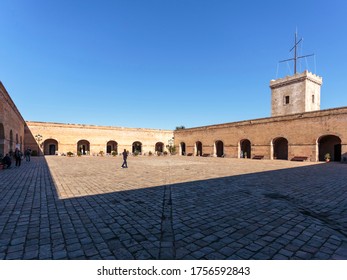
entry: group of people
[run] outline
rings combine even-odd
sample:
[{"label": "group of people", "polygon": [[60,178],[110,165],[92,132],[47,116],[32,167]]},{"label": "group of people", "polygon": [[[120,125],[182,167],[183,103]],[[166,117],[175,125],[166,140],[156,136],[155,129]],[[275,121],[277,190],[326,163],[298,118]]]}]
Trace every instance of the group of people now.
[{"label": "group of people", "polygon": [[[6,168],[10,168],[12,164],[12,156],[15,160],[15,166],[19,167],[20,165],[21,167],[21,163],[23,156],[23,154],[17,147],[14,152],[7,153],[1,160],[1,162],[4,166]],[[24,154],[26,161],[30,161],[31,154],[31,150],[29,147],[25,152]]]},{"label": "group of people", "polygon": [[[11,157],[13,156],[15,160],[15,166],[21,166],[21,162],[23,155],[23,153],[17,148],[16,148],[14,154],[12,151],[10,155],[8,154],[7,154],[1,159],[1,163],[6,167],[4,168],[10,168],[12,164],[12,160]],[[125,148],[122,154],[123,158],[123,163],[121,167],[124,168],[128,168],[127,163],[128,152]],[[29,147],[25,152],[24,154],[26,161],[30,161],[31,154],[31,150]]]}]

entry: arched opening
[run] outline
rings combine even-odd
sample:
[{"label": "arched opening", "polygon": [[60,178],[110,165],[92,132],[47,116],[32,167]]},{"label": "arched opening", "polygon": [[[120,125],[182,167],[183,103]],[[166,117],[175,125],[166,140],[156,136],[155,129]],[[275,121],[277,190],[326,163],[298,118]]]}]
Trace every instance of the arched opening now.
[{"label": "arched opening", "polygon": [[77,151],[81,153],[83,155],[91,154],[90,153],[90,145],[89,141],[85,140],[79,140],[77,143]]},{"label": "arched opening", "polygon": [[329,160],[334,161],[341,161],[341,140],[338,136],[332,135],[327,135],[320,137],[318,140],[318,147],[319,153],[318,157],[319,161],[324,161],[325,159],[325,155],[329,153],[331,159]]},{"label": "arched opening", "polygon": [[112,140],[113,141],[108,141],[106,145],[106,152],[107,154],[111,154],[113,151],[117,153],[118,155],[118,144],[117,142]]},{"label": "arched opening", "polygon": [[199,141],[197,141],[195,146],[196,148],[196,156],[202,156],[202,143]]},{"label": "arched opening", "polygon": [[160,142],[157,142],[155,145],[155,152],[159,153],[163,153],[164,151],[164,143]]},{"label": "arched opening", "polygon": [[5,155],[5,134],[4,127],[2,123],[0,123],[0,155],[3,156]]},{"label": "arched opening", "polygon": [[224,155],[224,143],[222,141],[218,140],[215,142],[215,146],[216,156],[219,157],[223,157]]},{"label": "arched opening", "polygon": [[54,139],[46,139],[43,144],[43,149],[44,155],[56,155],[58,151],[58,141]]},{"label": "arched opening", "polygon": [[13,149],[13,132],[14,131],[10,130],[10,139],[9,146],[10,144],[9,149],[10,153],[12,154],[14,150]]},{"label": "arched opening", "polygon": [[138,141],[137,141],[133,143],[132,146],[132,153],[137,154],[141,154],[142,152],[142,143]]},{"label": "arched opening", "polygon": [[280,137],[273,140],[273,159],[289,160],[288,159],[288,141],[286,138]]},{"label": "arched opening", "polygon": [[186,144],[183,142],[181,142],[180,145],[180,155],[186,155]]},{"label": "arched opening", "polygon": [[250,140],[246,139],[244,139],[240,141],[240,158],[251,158],[251,144]]}]

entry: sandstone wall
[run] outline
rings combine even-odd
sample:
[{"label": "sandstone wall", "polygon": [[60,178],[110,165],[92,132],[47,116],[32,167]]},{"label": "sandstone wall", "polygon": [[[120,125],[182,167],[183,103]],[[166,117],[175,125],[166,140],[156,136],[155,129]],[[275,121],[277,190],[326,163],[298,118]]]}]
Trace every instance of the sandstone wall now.
[{"label": "sandstone wall", "polygon": [[[141,129],[117,127],[69,124],[49,123],[28,121],[25,136],[26,142],[26,146],[46,154],[48,153],[48,144],[57,142],[57,153],[66,153],[70,151],[77,154],[77,143],[81,140],[85,140],[89,142],[89,154],[98,154],[100,151],[107,152],[106,148],[108,141],[113,141],[117,142],[117,149],[119,153],[126,149],[131,152],[133,143],[137,141],[142,143],[142,153],[155,152],[155,145],[159,142],[163,143],[164,149],[165,151],[169,140],[173,138],[173,131],[169,130]],[[41,135],[40,148],[38,146],[37,135]]]},{"label": "sandstone wall", "polygon": [[288,158],[289,160],[297,156],[306,156],[311,161],[317,161],[319,156],[319,139],[324,136],[331,135],[338,136],[341,140],[341,155],[347,157],[347,107],[340,108],[275,117],[259,119],[230,123],[208,126],[179,130],[175,131],[175,145],[181,147],[182,141],[186,146],[186,154],[191,153],[195,156],[196,152],[195,146],[197,141],[203,142],[203,153],[207,154],[216,155],[215,141],[219,140],[223,142],[225,156],[236,158],[240,158],[240,144],[242,140],[247,139],[251,142],[251,155],[262,155],[268,159],[273,159],[274,155],[273,144],[276,139],[282,137],[288,140]]},{"label": "sandstone wall", "polygon": [[13,101],[6,90],[2,83],[0,81],[0,155],[5,155],[5,154],[15,150],[16,146],[23,150],[24,144],[24,130],[25,122]]}]

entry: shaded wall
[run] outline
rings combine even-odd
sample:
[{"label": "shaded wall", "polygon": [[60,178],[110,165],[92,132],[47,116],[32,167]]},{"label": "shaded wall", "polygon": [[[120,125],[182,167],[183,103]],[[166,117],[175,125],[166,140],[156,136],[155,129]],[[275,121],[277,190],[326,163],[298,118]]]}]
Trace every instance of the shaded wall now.
[{"label": "shaded wall", "polygon": [[4,155],[7,153],[13,152],[15,149],[17,147],[23,150],[24,146],[24,132],[25,122],[19,111],[2,83],[0,81],[0,155]]}]

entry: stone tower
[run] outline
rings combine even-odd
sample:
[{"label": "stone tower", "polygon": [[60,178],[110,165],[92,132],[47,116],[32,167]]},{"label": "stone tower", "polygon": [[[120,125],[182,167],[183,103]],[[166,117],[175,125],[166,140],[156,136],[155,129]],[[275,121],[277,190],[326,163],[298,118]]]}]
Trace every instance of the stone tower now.
[{"label": "stone tower", "polygon": [[271,117],[278,116],[320,110],[320,90],[322,83],[322,78],[307,71],[302,72],[304,73],[298,73],[292,76],[270,81],[270,85],[272,96],[272,110]]}]

